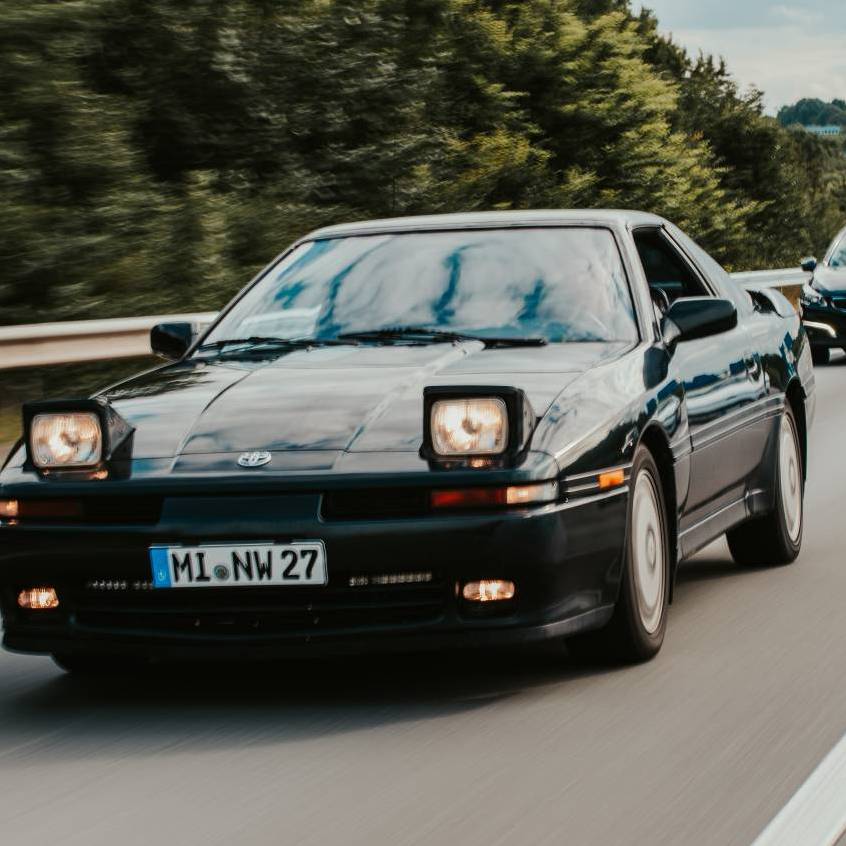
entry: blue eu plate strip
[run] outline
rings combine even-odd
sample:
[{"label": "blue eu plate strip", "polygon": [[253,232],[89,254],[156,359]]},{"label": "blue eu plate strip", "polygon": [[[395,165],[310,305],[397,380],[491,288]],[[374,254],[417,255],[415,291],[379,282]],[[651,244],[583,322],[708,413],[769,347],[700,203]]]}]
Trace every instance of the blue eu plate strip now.
[{"label": "blue eu plate strip", "polygon": [[167,548],[150,548],[150,557],[152,566],[153,582],[154,587],[159,588],[164,588],[171,587],[171,583],[168,553]]}]

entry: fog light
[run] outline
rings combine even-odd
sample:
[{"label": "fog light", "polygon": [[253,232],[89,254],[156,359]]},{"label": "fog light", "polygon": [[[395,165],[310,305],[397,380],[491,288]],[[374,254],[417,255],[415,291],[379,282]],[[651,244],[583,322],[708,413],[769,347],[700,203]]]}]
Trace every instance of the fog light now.
[{"label": "fog light", "polygon": [[462,595],[465,600],[473,602],[485,602],[509,600],[514,597],[516,590],[515,585],[512,581],[500,580],[483,580],[466,583],[463,588]]},{"label": "fog light", "polygon": [[17,500],[11,499],[13,500],[0,500],[0,519],[14,519],[18,517],[19,511],[19,505]]},{"label": "fog light", "polygon": [[59,600],[55,589],[51,587],[36,587],[30,589],[21,591],[18,596],[18,604],[21,608],[29,610],[51,610],[59,607]]}]

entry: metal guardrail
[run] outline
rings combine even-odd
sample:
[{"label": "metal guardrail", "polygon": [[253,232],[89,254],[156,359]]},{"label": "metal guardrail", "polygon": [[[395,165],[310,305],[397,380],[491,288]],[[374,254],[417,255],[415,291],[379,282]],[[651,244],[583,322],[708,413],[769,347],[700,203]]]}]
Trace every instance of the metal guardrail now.
[{"label": "metal guardrail", "polygon": [[[142,317],[40,324],[0,327],[0,370],[141,356],[149,353],[149,331],[156,323],[185,321],[209,324],[217,315],[211,312],[178,315],[158,315]],[[800,269],[785,269],[735,273],[732,277],[742,285],[761,285],[781,288],[787,297],[796,303],[801,287],[811,276]]]},{"label": "metal guardrail", "polygon": [[186,321],[207,324],[215,318],[216,312],[176,315],[158,315],[142,317],[79,321],[0,327],[0,370],[7,369],[114,359],[146,355],[150,353],[149,332],[157,323]]},{"label": "metal guardrail", "polygon": [[761,286],[778,288],[797,310],[799,310],[799,300],[802,288],[811,279],[812,275],[798,268],[744,272],[732,274],[732,278],[743,286]]},{"label": "metal guardrail", "polygon": [[811,279],[811,274],[804,271],[799,268],[789,268],[787,269],[743,272],[731,274],[733,279],[742,285],[761,285],[769,287],[785,287],[797,285],[801,286]]}]

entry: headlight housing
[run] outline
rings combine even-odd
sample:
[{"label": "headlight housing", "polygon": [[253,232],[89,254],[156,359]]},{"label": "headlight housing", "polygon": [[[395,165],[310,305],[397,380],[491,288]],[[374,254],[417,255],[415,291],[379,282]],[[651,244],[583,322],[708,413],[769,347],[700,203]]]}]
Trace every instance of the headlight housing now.
[{"label": "headlight housing", "polygon": [[40,469],[88,468],[97,466],[101,461],[103,450],[103,439],[100,421],[97,414],[90,412],[64,412],[62,413],[43,413],[35,415],[32,420],[29,439],[33,465]]},{"label": "headlight housing", "polygon": [[431,407],[431,426],[432,446],[437,455],[448,456],[500,455],[507,449],[509,430],[507,407],[503,400],[497,397],[481,398],[476,398],[436,400]]},{"label": "headlight housing", "polygon": [[528,443],[537,420],[528,398],[522,390],[513,387],[473,386],[428,386],[424,388],[423,417],[424,440],[420,454],[441,468],[464,467],[476,468],[509,465],[519,460]]},{"label": "headlight housing", "polygon": [[131,436],[133,429],[104,399],[25,402],[23,408],[23,418],[27,455],[26,467],[48,474],[77,473],[95,471],[98,475],[102,471],[108,472],[107,464],[113,459],[121,457],[128,458],[131,450]]},{"label": "headlight housing", "polygon": [[825,297],[812,287],[807,284],[803,286],[800,296],[801,301],[809,305],[824,306],[828,305]]}]

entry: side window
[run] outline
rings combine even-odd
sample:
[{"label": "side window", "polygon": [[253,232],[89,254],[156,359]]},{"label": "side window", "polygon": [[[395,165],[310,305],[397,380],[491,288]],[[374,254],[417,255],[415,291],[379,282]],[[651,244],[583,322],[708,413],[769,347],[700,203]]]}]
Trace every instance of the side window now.
[{"label": "side window", "polygon": [[688,264],[657,230],[635,231],[633,235],[640,259],[654,300],[659,308],[669,306],[674,300],[684,297],[711,295]]},{"label": "side window", "polygon": [[754,302],[750,294],[736,282],[731,277],[720,264],[692,239],[675,227],[670,226],[669,231],[676,240],[684,248],[697,264],[700,270],[706,275],[722,296],[726,296],[734,302],[741,314],[750,314],[754,309]]}]

